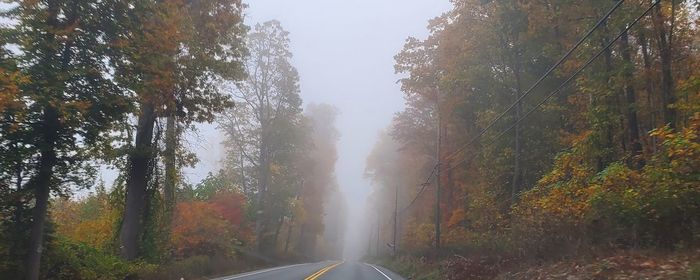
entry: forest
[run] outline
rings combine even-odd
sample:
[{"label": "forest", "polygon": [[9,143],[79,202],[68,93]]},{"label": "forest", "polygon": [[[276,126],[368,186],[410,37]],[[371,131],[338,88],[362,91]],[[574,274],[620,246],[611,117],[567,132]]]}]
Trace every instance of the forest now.
[{"label": "forest", "polygon": [[384,260],[388,267],[419,279],[690,279],[700,279],[697,248],[700,235],[700,44],[697,1],[498,1],[454,0],[452,10],[430,21],[428,39],[409,38],[395,59],[406,106],[382,132],[367,160],[366,175],[374,185],[367,216],[372,222],[367,246],[370,255]]},{"label": "forest", "polygon": [[[0,279],[174,279],[201,277],[246,270],[271,263],[310,260],[340,255],[342,230],[324,231],[324,224],[343,225],[342,201],[328,211],[323,210],[324,201],[340,201],[334,170],[338,134],[334,123],[339,111],[329,104],[309,104],[302,110],[298,73],[291,63],[288,34],[277,20],[248,26],[242,21],[247,4],[234,0],[171,1],[131,0],[121,1],[50,0],[44,1],[8,1],[3,4],[2,49],[0,56]],[[200,182],[186,181],[182,169],[196,165],[198,159],[187,136],[197,132],[197,123],[214,123],[222,133],[225,155],[219,172],[212,172]],[[104,166],[118,174],[114,184],[104,182],[101,176]]]},{"label": "forest", "polygon": [[[0,279],[205,279],[278,266],[344,259],[348,246],[364,249],[360,260],[390,280],[388,269],[412,279],[700,279],[700,1],[692,0],[450,0],[451,9],[427,22],[428,38],[409,37],[393,58],[404,105],[370,145],[363,176],[371,187],[366,201],[348,201],[343,190],[356,188],[337,179],[342,137],[353,139],[353,132],[340,131],[341,105],[306,101],[290,34],[280,20],[249,22],[247,11],[260,3],[237,0],[7,0],[0,4],[0,181]],[[204,123],[216,128],[221,149],[207,152],[221,158],[216,168],[199,180],[190,180],[186,172],[198,167],[205,155],[195,152]],[[324,274],[362,264],[339,262],[309,271],[307,279],[319,279]],[[366,235],[359,245],[348,241],[348,233],[361,231]],[[362,223],[349,222],[349,214],[360,215]],[[363,210],[351,209],[348,204],[367,203]],[[344,65],[324,65],[329,73]],[[103,179],[109,173],[117,174],[113,182]]]}]

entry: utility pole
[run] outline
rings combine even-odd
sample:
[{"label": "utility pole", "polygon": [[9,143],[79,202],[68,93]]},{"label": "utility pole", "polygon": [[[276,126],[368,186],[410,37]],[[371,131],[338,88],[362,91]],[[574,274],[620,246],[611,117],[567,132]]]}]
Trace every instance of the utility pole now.
[{"label": "utility pole", "polygon": [[367,248],[367,254],[368,256],[372,256],[372,243],[373,239],[374,231],[375,224],[373,222],[370,226]]},{"label": "utility pole", "polygon": [[291,236],[293,231],[294,215],[292,214],[290,219],[289,220],[287,236],[286,238],[284,250],[285,256],[288,252],[289,246],[289,244],[291,240]]},{"label": "utility pole", "polygon": [[440,216],[441,218],[440,207],[441,202],[440,193],[441,190],[440,181],[441,171],[440,173],[441,165],[441,128],[440,105],[440,91],[438,87],[436,95],[436,104],[437,126],[437,139],[436,156],[437,160],[436,169],[436,193],[435,216],[435,248],[438,249],[440,248]]},{"label": "utility pole", "polygon": [[397,242],[398,222],[398,185],[396,185],[395,188],[395,202],[394,221],[393,242],[393,256],[396,257],[397,253],[397,249],[398,245]]},{"label": "utility pole", "polygon": [[377,224],[376,231],[376,237],[375,252],[378,257],[381,253],[381,246],[380,244],[381,230],[380,215],[377,215],[377,219],[376,226]]}]

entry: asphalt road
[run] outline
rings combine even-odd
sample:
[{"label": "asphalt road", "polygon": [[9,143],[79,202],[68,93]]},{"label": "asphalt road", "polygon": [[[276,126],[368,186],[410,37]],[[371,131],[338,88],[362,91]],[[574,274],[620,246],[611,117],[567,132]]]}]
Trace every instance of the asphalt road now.
[{"label": "asphalt road", "polygon": [[215,280],[337,280],[402,280],[405,279],[385,268],[378,266],[359,262],[325,261],[324,262],[300,264],[287,266],[278,267],[219,278]]}]

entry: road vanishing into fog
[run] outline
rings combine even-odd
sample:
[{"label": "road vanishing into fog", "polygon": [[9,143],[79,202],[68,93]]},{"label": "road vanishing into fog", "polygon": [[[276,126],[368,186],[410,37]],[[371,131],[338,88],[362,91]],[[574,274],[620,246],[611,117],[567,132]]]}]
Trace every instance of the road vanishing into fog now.
[{"label": "road vanishing into fog", "polygon": [[287,266],[278,267],[256,271],[214,279],[215,280],[347,280],[403,280],[403,278],[385,268],[378,266],[365,263],[348,261],[324,261],[324,262],[300,264]]}]

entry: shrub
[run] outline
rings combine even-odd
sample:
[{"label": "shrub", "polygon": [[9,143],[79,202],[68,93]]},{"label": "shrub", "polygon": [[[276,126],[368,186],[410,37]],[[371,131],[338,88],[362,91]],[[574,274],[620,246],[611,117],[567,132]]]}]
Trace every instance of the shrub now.
[{"label": "shrub", "polygon": [[630,169],[622,162],[612,163],[599,173],[594,173],[586,153],[586,142],[577,143],[572,150],[561,154],[556,160],[553,169],[539,181],[536,187],[522,195],[521,200],[513,209],[513,235],[520,243],[522,250],[532,250],[536,253],[551,254],[558,250],[564,253],[586,244],[612,244],[618,246],[659,246],[668,247],[694,243],[700,223],[700,113],[690,119],[690,125],[682,131],[675,133],[666,128],[653,131],[651,136],[660,138],[662,144],[658,151],[641,170]]},{"label": "shrub", "polygon": [[210,201],[189,201],[177,203],[172,225],[172,231],[170,242],[175,251],[176,256],[181,258],[199,255],[210,255],[233,256],[237,248],[250,241],[253,235],[251,230],[244,217],[245,198],[241,194],[231,193],[219,193],[217,198]]},{"label": "shrub", "polygon": [[57,239],[52,243],[43,260],[43,271],[44,279],[54,279],[58,280],[69,279],[82,279],[86,280],[99,279],[123,279],[126,277],[153,270],[154,267],[146,264],[133,264],[127,263],[115,256],[94,248],[83,243],[77,243],[62,239]]}]

